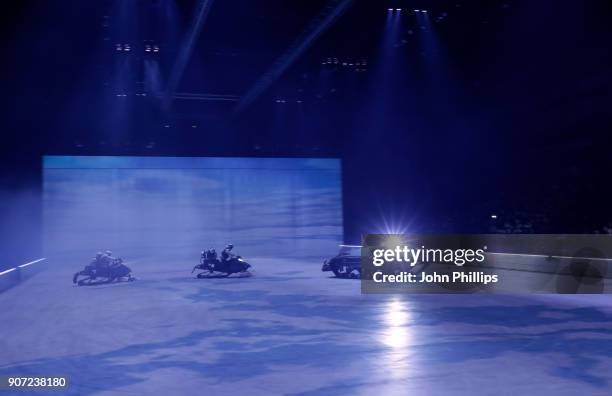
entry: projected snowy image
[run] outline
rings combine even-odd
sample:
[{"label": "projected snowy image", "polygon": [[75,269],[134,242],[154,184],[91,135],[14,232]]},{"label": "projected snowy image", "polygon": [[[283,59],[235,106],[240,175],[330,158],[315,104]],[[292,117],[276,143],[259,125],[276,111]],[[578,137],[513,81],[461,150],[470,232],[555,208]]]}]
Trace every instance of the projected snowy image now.
[{"label": "projected snowy image", "polygon": [[242,254],[254,256],[325,256],[342,241],[341,181],[339,160],[325,159],[123,157],[44,157],[44,245],[47,253],[91,252],[109,247],[123,254],[169,256],[191,255],[203,248],[214,247],[219,248],[231,241]]}]

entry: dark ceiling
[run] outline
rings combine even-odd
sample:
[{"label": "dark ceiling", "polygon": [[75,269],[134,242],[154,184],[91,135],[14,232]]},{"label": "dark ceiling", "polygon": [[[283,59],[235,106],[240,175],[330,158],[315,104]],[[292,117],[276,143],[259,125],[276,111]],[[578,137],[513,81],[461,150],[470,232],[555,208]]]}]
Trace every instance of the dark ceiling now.
[{"label": "dark ceiling", "polygon": [[[163,95],[168,94],[167,84],[189,36],[194,16],[203,1],[138,0],[126,1],[62,1],[19,2],[4,13],[2,38],[5,57],[2,68],[9,133],[17,140],[24,135],[37,135],[43,125],[56,131],[43,146],[48,147],[112,141],[109,131],[119,127],[104,120],[116,92],[110,89],[117,74],[118,55],[114,48],[117,43],[132,43],[133,51],[126,91],[131,96],[143,89],[144,42],[157,43],[161,49],[157,57],[161,90],[154,96],[130,98],[132,113],[128,136],[143,144],[161,140],[169,125],[175,139],[194,139],[202,130],[221,131],[250,147],[271,139],[285,139],[278,134],[279,116],[295,121],[283,126],[294,143],[294,134],[311,135],[302,142],[337,154],[353,128],[354,115],[368,101],[374,84],[372,71],[380,61],[379,51],[388,8],[402,7],[403,18],[395,51],[403,53],[407,75],[429,55],[417,46],[423,33],[412,9],[428,9],[447,64],[448,80],[460,93],[456,111],[478,120],[479,128],[502,130],[510,125],[499,120],[511,118],[513,131],[525,130],[521,118],[537,131],[537,139],[550,142],[552,138],[559,147],[581,145],[576,125],[609,119],[611,53],[608,49],[610,38],[610,3],[603,1],[575,2],[497,0],[488,2],[466,1],[378,1],[356,0],[319,36],[308,43],[299,39],[341,1],[335,0],[282,1],[278,0],[254,1],[250,0],[214,1],[176,85],[171,106],[162,106]],[[253,95],[253,88],[271,71],[279,70],[278,60],[295,45],[305,47],[294,60],[280,63],[287,67],[279,77],[269,78],[264,90]],[[321,64],[325,59],[367,60],[367,73],[347,73],[345,68]],[[416,72],[414,82],[402,78],[404,97],[414,96],[417,110],[421,76]],[[252,98],[238,113],[236,108],[250,91]],[[399,127],[405,122],[401,111],[396,114]],[[219,136],[210,136],[211,141],[218,142]],[[279,114],[279,100],[285,109]],[[304,117],[311,121],[305,128]]]}]

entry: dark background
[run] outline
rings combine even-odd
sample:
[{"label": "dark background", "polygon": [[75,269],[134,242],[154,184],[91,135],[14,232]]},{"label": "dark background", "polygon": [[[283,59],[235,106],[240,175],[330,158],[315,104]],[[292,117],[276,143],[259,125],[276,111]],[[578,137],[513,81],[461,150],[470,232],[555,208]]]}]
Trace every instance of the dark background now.
[{"label": "dark background", "polygon": [[[612,91],[612,10],[608,1],[355,1],[315,40],[306,43],[299,37],[340,1],[214,1],[174,90],[167,83],[175,68],[200,1],[137,0],[117,1],[57,1],[22,1],[2,7],[2,139],[0,177],[0,220],[2,268],[39,257],[41,155],[113,155],[339,157],[343,160],[345,242],[356,243],[363,232],[415,231],[422,232],[506,232],[581,233],[608,232],[612,219],[610,200],[610,146]],[[282,53],[296,45],[306,47],[261,94],[251,94],[260,80],[283,64]],[[388,7],[403,8],[392,29]],[[145,44],[160,46],[159,54],[145,53]],[[426,8],[429,24],[411,10]],[[118,44],[130,43],[130,53],[115,50]]]}]

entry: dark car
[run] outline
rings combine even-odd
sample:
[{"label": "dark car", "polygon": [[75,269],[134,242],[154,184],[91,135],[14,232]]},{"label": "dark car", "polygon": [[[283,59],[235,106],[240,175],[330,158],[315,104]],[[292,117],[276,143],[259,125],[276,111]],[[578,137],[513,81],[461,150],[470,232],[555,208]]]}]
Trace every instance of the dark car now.
[{"label": "dark car", "polygon": [[339,253],[335,256],[325,261],[322,267],[322,271],[332,271],[336,277],[343,278],[360,278],[361,274],[361,246],[357,245],[340,245]]}]

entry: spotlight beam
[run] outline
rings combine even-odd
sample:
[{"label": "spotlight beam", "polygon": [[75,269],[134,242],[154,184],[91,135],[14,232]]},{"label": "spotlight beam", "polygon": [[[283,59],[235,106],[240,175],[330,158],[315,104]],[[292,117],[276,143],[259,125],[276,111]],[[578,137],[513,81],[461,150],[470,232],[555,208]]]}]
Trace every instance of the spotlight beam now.
[{"label": "spotlight beam", "polygon": [[234,110],[234,114],[239,114],[249,106],[285,72],[306,49],[328,28],[334,23],[337,19],[351,4],[353,0],[331,0],[322,11],[297,38],[291,45],[272,65],[250,88],[243,96],[237,105]]},{"label": "spotlight beam", "polygon": [[164,108],[167,112],[170,108],[175,95],[174,94],[181,79],[184,71],[190,59],[193,49],[212,6],[214,0],[201,0],[194,16],[191,28],[188,33],[185,41],[173,66],[167,87],[163,105]]}]

